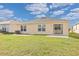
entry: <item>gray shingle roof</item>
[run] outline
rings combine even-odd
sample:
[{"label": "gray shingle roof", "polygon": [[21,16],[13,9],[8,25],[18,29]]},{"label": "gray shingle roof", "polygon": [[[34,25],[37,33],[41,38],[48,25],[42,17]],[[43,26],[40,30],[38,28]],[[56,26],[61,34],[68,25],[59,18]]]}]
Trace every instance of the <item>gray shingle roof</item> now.
[{"label": "gray shingle roof", "polygon": [[26,21],[25,23],[29,23],[40,22],[52,21],[69,21],[64,19],[60,19],[48,18],[37,18],[39,19],[35,19],[30,21]]}]

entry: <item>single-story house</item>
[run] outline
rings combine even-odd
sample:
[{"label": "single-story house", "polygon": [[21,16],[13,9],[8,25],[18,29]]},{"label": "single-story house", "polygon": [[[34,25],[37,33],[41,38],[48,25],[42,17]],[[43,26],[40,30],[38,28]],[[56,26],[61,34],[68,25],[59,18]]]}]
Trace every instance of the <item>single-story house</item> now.
[{"label": "single-story house", "polygon": [[63,20],[59,19],[61,20],[57,19],[43,18],[38,18],[40,19],[31,20],[33,21],[21,22],[12,20],[6,21],[4,21],[0,22],[0,30],[6,31],[7,32],[11,32],[20,31],[21,33],[30,34],[46,34],[59,35],[68,35],[68,21],[67,20]]},{"label": "single-story house", "polygon": [[72,27],[72,32],[77,33],[79,33],[79,24],[77,24]]}]

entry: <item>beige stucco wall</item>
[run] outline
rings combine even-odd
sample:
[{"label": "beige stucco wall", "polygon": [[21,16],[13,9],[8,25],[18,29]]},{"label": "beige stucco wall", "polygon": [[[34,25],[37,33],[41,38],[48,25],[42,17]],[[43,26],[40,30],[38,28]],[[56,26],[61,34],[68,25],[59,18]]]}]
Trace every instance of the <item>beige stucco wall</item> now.
[{"label": "beige stucco wall", "polygon": [[18,30],[20,30],[20,25],[18,24],[13,24],[15,25],[11,24],[9,27],[10,31],[8,32],[14,32]]},{"label": "beige stucco wall", "polygon": [[46,25],[46,31],[44,32],[38,32],[38,25],[40,24],[28,24],[26,25],[27,27],[27,33],[32,34],[52,34],[52,32],[54,31],[50,30],[52,26],[53,25],[47,24]]},{"label": "beige stucco wall", "polygon": [[[63,34],[61,35],[68,35],[68,21],[48,21],[42,22],[44,21],[40,22],[42,21],[38,22],[34,22],[30,23],[25,23],[27,31],[22,33],[31,34],[50,34],[54,35],[53,32],[54,32],[53,29],[53,24],[63,24]],[[24,24],[19,22],[13,21],[12,21],[8,24],[9,26],[9,32],[14,32],[18,30],[20,31],[22,29],[19,27],[22,27],[20,26]],[[45,24],[46,26],[46,31],[44,32],[38,32],[38,25],[41,24]]]},{"label": "beige stucco wall", "polygon": [[[38,23],[34,23],[26,24],[27,28],[27,32],[25,33],[32,34],[53,34],[54,36],[53,31],[53,24],[63,24],[63,35],[68,35],[68,22],[66,21],[58,21],[60,22],[56,21],[52,22],[48,21],[50,22],[44,22],[40,23],[40,22]],[[41,24],[45,24],[46,26],[46,31],[44,32],[38,32],[38,25]]]},{"label": "beige stucco wall", "polygon": [[21,23],[16,21],[13,21],[9,23],[9,32],[14,32],[18,30],[20,30]]}]

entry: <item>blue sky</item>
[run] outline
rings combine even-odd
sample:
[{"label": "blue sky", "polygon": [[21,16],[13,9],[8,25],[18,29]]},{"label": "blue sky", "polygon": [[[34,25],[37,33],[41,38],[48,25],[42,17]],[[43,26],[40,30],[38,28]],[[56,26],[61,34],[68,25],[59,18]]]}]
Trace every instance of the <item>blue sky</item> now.
[{"label": "blue sky", "polygon": [[0,6],[0,19],[6,19],[7,18],[14,19],[22,21],[30,20],[34,20],[36,18],[48,17],[51,18],[66,19],[69,20],[69,25],[72,26],[76,24],[77,23],[79,23],[79,4],[77,3],[46,3],[48,4],[44,3],[38,3],[40,4],[36,3],[35,4],[33,3],[1,3]]}]

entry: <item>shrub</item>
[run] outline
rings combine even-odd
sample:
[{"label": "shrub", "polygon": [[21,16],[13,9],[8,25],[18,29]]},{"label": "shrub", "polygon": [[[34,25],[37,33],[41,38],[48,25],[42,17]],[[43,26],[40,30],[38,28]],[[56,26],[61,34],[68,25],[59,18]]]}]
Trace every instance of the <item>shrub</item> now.
[{"label": "shrub", "polygon": [[5,34],[14,34],[12,32],[0,31],[0,33]]},{"label": "shrub", "polygon": [[18,30],[14,32],[17,34],[21,34],[22,33]]},{"label": "shrub", "polygon": [[79,34],[77,33],[71,32],[73,33],[69,33],[69,36],[75,38],[79,39]]}]

